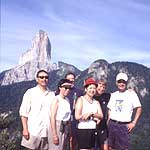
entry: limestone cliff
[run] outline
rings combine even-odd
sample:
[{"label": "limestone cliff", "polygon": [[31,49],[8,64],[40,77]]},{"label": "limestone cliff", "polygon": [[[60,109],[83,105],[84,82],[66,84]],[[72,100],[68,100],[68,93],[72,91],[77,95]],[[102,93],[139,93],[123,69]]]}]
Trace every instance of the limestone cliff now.
[{"label": "limestone cliff", "polygon": [[5,72],[1,81],[1,85],[6,85],[18,82],[25,81],[33,80],[37,71],[40,69],[44,69],[48,71],[49,72],[54,69],[53,66],[53,64],[51,64],[51,46],[49,38],[47,33],[41,30],[39,30],[39,31],[33,39],[31,48],[28,50],[20,57],[19,64],[13,68]]},{"label": "limestone cliff", "polygon": [[49,40],[48,35],[47,33],[41,30],[40,30],[33,39],[32,42],[32,44],[31,49],[28,50],[20,57],[19,64],[22,65],[30,61],[38,61],[40,63],[50,62],[51,58],[51,45]]}]

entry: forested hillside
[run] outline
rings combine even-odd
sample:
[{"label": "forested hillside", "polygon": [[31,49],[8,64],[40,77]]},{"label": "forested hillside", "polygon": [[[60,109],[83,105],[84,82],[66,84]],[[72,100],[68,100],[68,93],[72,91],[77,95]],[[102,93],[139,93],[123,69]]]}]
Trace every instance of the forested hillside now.
[{"label": "forested hillside", "polygon": [[[83,88],[83,82],[87,77],[91,76],[97,79],[102,78],[106,78],[108,82],[108,86],[107,91],[112,92],[116,90],[115,81],[115,77],[118,72],[126,72],[129,77],[129,82],[128,87],[134,89],[137,93],[140,98],[142,104],[143,110],[142,116],[139,121],[139,122],[134,130],[131,135],[132,139],[132,150],[149,150],[150,146],[150,134],[149,130],[150,126],[150,75],[150,69],[142,65],[137,64],[128,62],[117,62],[110,64],[104,60],[98,60],[94,62],[84,71],[74,70],[74,73],[77,75],[76,84],[78,87]],[[36,83],[33,79],[33,81],[26,81],[12,84],[0,87],[0,144],[0,150],[21,150],[20,144],[21,136],[21,124],[20,119],[18,113],[24,92],[28,89],[36,85]],[[49,82],[49,87],[51,90],[55,90],[57,84],[60,79],[64,77],[65,73],[73,70],[65,69],[67,65],[62,64],[64,65],[57,70],[49,72],[50,79]]]}]

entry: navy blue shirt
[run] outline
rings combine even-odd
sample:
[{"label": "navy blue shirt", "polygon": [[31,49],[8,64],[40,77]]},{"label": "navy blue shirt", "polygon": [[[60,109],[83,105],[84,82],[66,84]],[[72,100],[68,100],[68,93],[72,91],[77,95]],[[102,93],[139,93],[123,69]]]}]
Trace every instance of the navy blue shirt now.
[{"label": "navy blue shirt", "polygon": [[71,110],[73,113],[73,108],[74,100],[75,102],[78,98],[79,97],[83,95],[83,91],[75,87],[73,87],[70,91],[67,97],[69,99],[70,103]]},{"label": "navy blue shirt", "polygon": [[71,114],[71,128],[73,137],[75,134],[76,136],[76,130],[75,132],[77,125],[78,122],[75,118],[75,108],[73,108],[74,101],[75,101],[75,103],[78,98],[79,97],[83,95],[83,91],[79,89],[78,89],[75,87],[73,87],[70,91],[67,97],[68,98],[70,102]]}]

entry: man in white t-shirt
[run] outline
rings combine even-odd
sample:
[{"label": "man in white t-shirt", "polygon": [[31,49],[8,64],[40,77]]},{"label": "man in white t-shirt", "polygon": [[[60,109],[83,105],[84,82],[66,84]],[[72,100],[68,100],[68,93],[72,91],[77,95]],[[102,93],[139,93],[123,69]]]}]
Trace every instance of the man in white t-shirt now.
[{"label": "man in white t-shirt", "polygon": [[[108,122],[109,137],[108,139],[109,149],[122,150],[128,150],[130,146],[129,134],[134,127],[136,126],[138,119],[139,119],[142,112],[141,104],[139,99],[135,91],[131,90],[126,90],[127,86],[128,76],[124,73],[119,73],[116,77],[116,84],[118,89],[119,90],[111,94],[110,100],[107,106],[109,110],[109,124]],[[136,109],[135,115],[132,121],[132,116],[134,108],[135,109]]]},{"label": "man in white t-shirt", "polygon": [[48,131],[50,124],[50,108],[51,102],[55,95],[54,92],[49,91],[47,87],[48,83],[48,74],[45,70],[41,70],[37,72],[36,77],[37,86],[34,87],[27,90],[24,95],[23,98],[21,106],[19,111],[21,118],[23,128],[22,135],[23,135],[21,145],[29,149],[36,150],[48,150]]}]

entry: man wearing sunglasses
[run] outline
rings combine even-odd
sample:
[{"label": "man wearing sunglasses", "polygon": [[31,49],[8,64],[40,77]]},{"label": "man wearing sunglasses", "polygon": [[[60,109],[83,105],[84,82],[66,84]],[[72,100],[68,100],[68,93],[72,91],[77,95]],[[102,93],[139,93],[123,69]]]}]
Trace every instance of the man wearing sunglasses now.
[{"label": "man wearing sunglasses", "polygon": [[36,80],[37,84],[35,87],[28,89],[25,93],[23,97],[22,103],[20,107],[20,111],[19,111],[21,118],[23,128],[22,135],[23,135],[21,145],[29,149],[36,150],[48,150],[48,132],[50,121],[50,117],[49,119],[50,113],[50,108],[51,102],[55,95],[54,92],[52,92],[47,88],[48,84],[48,72],[45,71],[45,70],[41,70],[37,72],[36,76]]},{"label": "man wearing sunglasses", "polygon": [[[142,112],[141,104],[139,99],[135,91],[131,90],[127,90],[127,84],[128,78],[127,74],[123,73],[119,73],[116,77],[116,84],[118,89],[119,90],[111,94],[110,100],[107,106],[109,109],[109,120],[108,127],[109,135],[108,139],[109,149],[122,150],[129,150],[130,148],[130,139],[129,134],[136,125],[139,119]],[[134,110],[135,110],[135,114],[132,120],[132,115]]]}]

